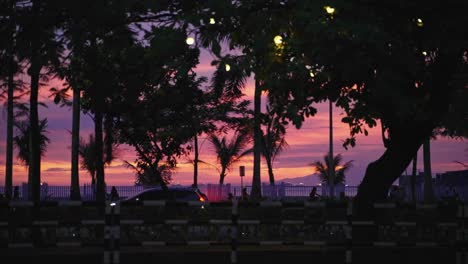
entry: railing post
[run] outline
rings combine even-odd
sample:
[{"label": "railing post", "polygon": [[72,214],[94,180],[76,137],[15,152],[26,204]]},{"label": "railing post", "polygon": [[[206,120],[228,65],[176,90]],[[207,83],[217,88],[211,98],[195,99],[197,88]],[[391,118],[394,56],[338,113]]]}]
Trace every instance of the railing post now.
[{"label": "railing post", "polygon": [[104,241],[104,253],[103,264],[120,264],[120,202],[114,201],[107,201],[106,204],[105,214]]},{"label": "railing post", "polygon": [[232,202],[232,216],[231,237],[231,263],[233,264],[237,263],[237,257],[238,237],[238,203],[237,199],[233,199]]},{"label": "railing post", "polygon": [[347,219],[347,226],[345,226],[346,246],[345,259],[345,263],[347,264],[352,263],[352,224],[353,204],[353,199],[349,199],[347,205],[347,211],[346,215]]}]

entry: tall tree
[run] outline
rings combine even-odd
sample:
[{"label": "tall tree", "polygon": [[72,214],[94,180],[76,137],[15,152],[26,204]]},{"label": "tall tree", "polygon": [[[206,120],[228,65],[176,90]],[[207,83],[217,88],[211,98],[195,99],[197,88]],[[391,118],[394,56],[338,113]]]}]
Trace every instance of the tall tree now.
[{"label": "tall tree", "polygon": [[231,166],[242,158],[249,154],[254,150],[248,149],[247,146],[250,143],[251,139],[249,136],[249,132],[245,130],[242,131],[236,131],[229,141],[225,135],[221,138],[212,133],[209,137],[209,140],[213,146],[217,157],[217,160],[220,166],[219,173],[220,171],[220,178],[219,182],[221,185],[224,184],[224,180]]},{"label": "tall tree", "polygon": [[[63,51],[63,47],[59,37],[56,34],[60,26],[61,16],[60,8],[57,1],[45,1],[30,0],[32,1],[20,5],[22,14],[19,18],[18,46],[21,51],[21,56],[29,61],[28,73],[30,77],[29,119],[30,123],[29,145],[30,163],[30,176],[28,180],[29,185],[30,199],[36,202],[40,200],[41,165],[40,138],[38,107],[38,99],[40,84],[40,80],[47,80],[56,70],[59,66],[61,62],[60,58]],[[47,76],[40,74],[44,70],[48,70]]]},{"label": "tall tree", "polygon": [[153,27],[145,36],[148,46],[136,45],[120,57],[128,61],[121,68],[128,73],[120,80],[125,88],[122,94],[120,103],[125,106],[126,111],[118,114],[117,124],[119,141],[133,146],[137,153],[137,166],[143,171],[150,170],[163,189],[167,188],[166,183],[163,178],[161,166],[173,168],[177,162],[176,158],[187,153],[187,143],[200,128],[194,125],[200,117],[195,109],[200,109],[205,102],[203,92],[200,88],[205,79],[197,77],[193,69],[198,64],[199,50],[186,44],[186,32],[179,29]]},{"label": "tall tree", "polygon": [[[350,125],[351,137],[345,143],[350,146],[355,144],[354,135],[361,133],[367,134],[367,129],[374,127],[379,119],[385,123],[388,142],[385,154],[369,165],[356,197],[357,204],[367,207],[371,203],[385,198],[391,185],[401,174],[408,165],[423,142],[437,128],[448,128],[455,134],[462,135],[467,121],[460,116],[468,111],[466,105],[461,103],[462,98],[466,100],[468,93],[465,88],[468,77],[465,73],[468,63],[466,55],[467,31],[462,26],[468,19],[459,11],[467,7],[465,2],[453,0],[442,10],[427,6],[421,10],[422,2],[417,1],[411,2],[398,1],[384,6],[367,3],[351,4],[344,1],[335,2],[336,6],[325,8],[321,2],[285,1],[275,7],[276,16],[271,19],[271,24],[276,26],[285,43],[279,59],[270,61],[266,64],[269,74],[264,77],[270,101],[277,102],[277,112],[299,127],[304,119],[316,111],[310,104],[331,100],[344,109],[346,116],[341,120]],[[275,4],[267,3],[255,5],[255,10],[266,10]],[[327,14],[327,10],[335,10],[333,17]],[[446,28],[453,28],[455,33],[447,33]],[[456,118],[448,117],[448,113],[454,113]],[[458,125],[448,121],[459,120]]]},{"label": "tall tree", "polygon": [[16,1],[2,1],[0,5],[2,12],[0,18],[0,30],[2,38],[0,42],[0,73],[1,87],[6,86],[7,114],[7,126],[6,149],[5,180],[5,195],[7,199],[11,199],[12,195],[13,169],[13,138],[14,116],[14,92],[17,85],[15,81],[15,76],[21,69],[19,65],[16,45],[17,26]]}]

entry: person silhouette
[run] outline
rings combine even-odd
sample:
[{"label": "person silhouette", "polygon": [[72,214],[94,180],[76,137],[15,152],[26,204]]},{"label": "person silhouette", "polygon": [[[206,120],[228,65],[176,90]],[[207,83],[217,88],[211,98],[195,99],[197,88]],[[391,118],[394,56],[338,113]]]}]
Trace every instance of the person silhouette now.
[{"label": "person silhouette", "polygon": [[115,186],[113,186],[111,190],[110,196],[110,200],[119,200],[119,195]]},{"label": "person silhouette", "polygon": [[314,186],[309,194],[309,200],[316,200],[317,198],[317,188]]},{"label": "person silhouette", "polygon": [[13,198],[14,200],[18,200],[20,199],[19,194],[19,186],[15,186],[14,189],[13,194]]},{"label": "person silhouette", "polygon": [[247,189],[244,187],[242,190],[242,200],[248,200],[249,196],[248,192],[247,194]]}]

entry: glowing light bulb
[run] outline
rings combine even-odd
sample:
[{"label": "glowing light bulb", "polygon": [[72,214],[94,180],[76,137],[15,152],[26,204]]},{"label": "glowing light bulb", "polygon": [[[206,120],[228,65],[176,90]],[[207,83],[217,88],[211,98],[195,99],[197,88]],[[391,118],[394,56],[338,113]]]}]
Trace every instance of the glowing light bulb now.
[{"label": "glowing light bulb", "polygon": [[192,37],[187,37],[186,42],[188,45],[193,45],[195,43],[195,39]]},{"label": "glowing light bulb", "polygon": [[209,24],[215,24],[216,23],[214,18],[210,18],[209,20]]},{"label": "glowing light bulb", "polygon": [[313,77],[311,78],[315,77],[315,75],[313,71],[311,69],[309,72],[310,77]]},{"label": "glowing light bulb", "polygon": [[425,51],[424,51],[421,53],[425,56],[427,56],[427,52]]},{"label": "glowing light bulb", "polygon": [[276,45],[281,45],[283,42],[282,36],[278,35],[276,36],[275,36],[273,40]]},{"label": "glowing light bulb", "polygon": [[226,72],[229,72],[231,68],[229,64],[225,64],[225,68]]},{"label": "glowing light bulb", "polygon": [[335,8],[334,8],[330,6],[325,6],[324,8],[329,15],[333,15],[335,11]]},{"label": "glowing light bulb", "polygon": [[417,18],[416,23],[418,27],[423,27],[424,24],[422,19],[421,18]]}]

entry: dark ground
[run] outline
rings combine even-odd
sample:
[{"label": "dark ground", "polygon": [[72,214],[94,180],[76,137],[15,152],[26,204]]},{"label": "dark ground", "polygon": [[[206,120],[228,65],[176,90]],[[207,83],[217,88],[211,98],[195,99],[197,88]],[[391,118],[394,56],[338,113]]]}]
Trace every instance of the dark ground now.
[{"label": "dark ground", "polygon": [[[170,247],[126,248],[121,249],[121,263],[162,263],[166,264],[187,263],[201,263],[205,264],[212,263],[220,264],[225,263],[230,263],[230,248],[226,246],[209,247],[205,246],[172,246]],[[245,246],[238,251],[238,263],[272,264],[277,263],[285,264],[302,263],[345,263],[344,248],[322,248],[302,246]],[[456,263],[454,249],[440,248],[374,248],[354,248],[352,263],[370,263],[387,264],[422,263],[426,264],[435,263]],[[52,249],[0,249],[1,263],[62,263],[71,264],[78,263],[82,264],[103,263],[103,253],[102,248],[68,248]]]}]

